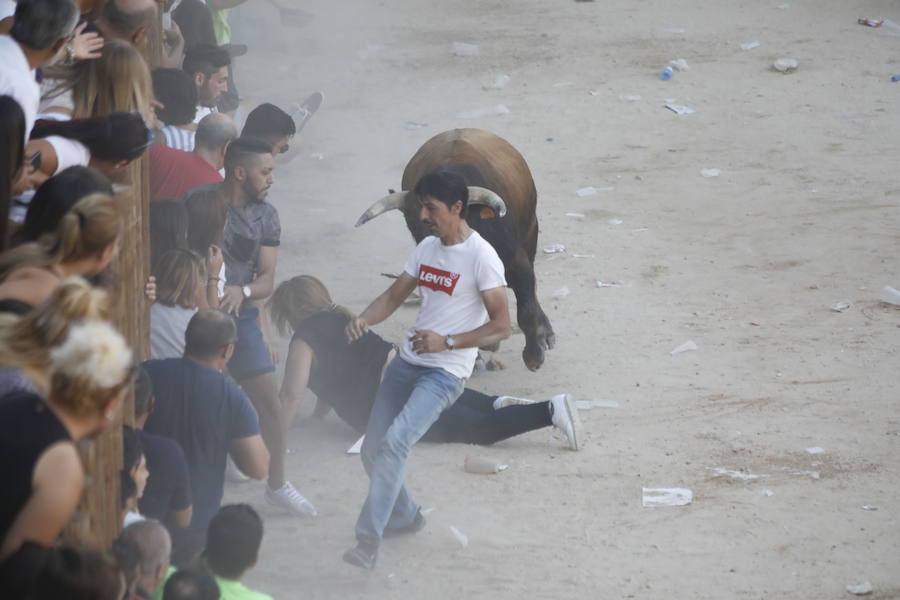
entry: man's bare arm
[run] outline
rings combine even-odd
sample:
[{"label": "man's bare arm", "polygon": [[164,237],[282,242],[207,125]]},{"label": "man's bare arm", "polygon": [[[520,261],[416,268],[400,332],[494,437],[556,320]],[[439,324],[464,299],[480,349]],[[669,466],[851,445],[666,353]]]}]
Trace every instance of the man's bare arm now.
[{"label": "man's bare arm", "polygon": [[348,323],[346,330],[349,340],[354,341],[363,335],[369,327],[380,323],[389,317],[403,302],[415,288],[418,280],[404,271],[398,278],[357,317]]}]

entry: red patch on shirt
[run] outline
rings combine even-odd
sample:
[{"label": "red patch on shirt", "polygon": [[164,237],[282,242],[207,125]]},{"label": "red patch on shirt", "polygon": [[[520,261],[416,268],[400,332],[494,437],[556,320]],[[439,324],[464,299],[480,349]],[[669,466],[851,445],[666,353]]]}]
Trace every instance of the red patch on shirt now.
[{"label": "red patch on shirt", "polygon": [[456,273],[449,272],[425,265],[420,266],[418,281],[419,286],[426,287],[435,291],[444,292],[451,296],[459,279],[460,275]]}]

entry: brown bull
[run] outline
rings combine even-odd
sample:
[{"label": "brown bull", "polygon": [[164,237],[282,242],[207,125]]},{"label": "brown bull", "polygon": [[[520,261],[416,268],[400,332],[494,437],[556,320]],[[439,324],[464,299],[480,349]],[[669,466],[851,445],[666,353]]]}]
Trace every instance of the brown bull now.
[{"label": "brown bull", "polygon": [[[506,280],[516,295],[518,323],[526,338],[523,359],[529,370],[537,370],[543,363],[544,351],[554,346],[555,334],[537,299],[533,264],[537,245],[538,223],[536,216],[536,191],[530,170],[521,154],[505,140],[491,133],[476,129],[458,129],[439,134],[424,144],[407,164],[402,177],[402,190],[413,190],[421,177],[428,173],[441,170],[453,172],[465,180],[470,189],[467,223],[495,248],[505,267]],[[358,220],[357,227],[387,210],[398,209],[403,212],[409,229],[417,244],[429,234],[419,219],[420,203],[412,191],[403,191],[388,195],[371,206]]]}]

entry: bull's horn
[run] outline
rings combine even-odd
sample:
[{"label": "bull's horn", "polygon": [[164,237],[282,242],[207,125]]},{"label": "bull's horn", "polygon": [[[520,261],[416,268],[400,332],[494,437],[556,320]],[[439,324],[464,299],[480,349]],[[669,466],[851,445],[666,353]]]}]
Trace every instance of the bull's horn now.
[{"label": "bull's horn", "polygon": [[492,191],[482,187],[472,186],[468,186],[469,196],[468,205],[479,204],[485,205],[491,208],[498,217],[504,217],[507,211],[505,203],[499,195]]},{"label": "bull's horn", "polygon": [[402,209],[407,192],[400,191],[388,194],[370,206],[359,218],[355,226],[358,227],[385,212],[396,209]]}]

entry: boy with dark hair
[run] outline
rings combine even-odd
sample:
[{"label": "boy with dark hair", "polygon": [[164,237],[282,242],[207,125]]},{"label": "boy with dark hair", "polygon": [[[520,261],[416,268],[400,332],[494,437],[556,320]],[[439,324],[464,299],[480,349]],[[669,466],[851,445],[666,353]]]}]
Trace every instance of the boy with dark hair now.
[{"label": "boy with dark hair", "polygon": [[251,111],[247,118],[242,131],[242,136],[258,138],[270,144],[273,156],[288,153],[290,140],[303,129],[305,125],[322,104],[324,97],[321,92],[314,92],[300,104],[293,104],[289,114],[271,103],[261,104]]},{"label": "boy with dark hair", "polygon": [[211,573],[203,568],[193,567],[179,570],[168,578],[164,587],[162,600],[219,600],[220,596],[219,590],[215,580]]},{"label": "boy with dark hair", "polygon": [[289,141],[297,132],[296,126],[290,115],[271,103],[265,103],[258,106],[249,113],[241,133],[242,137],[256,138],[269,143],[272,147],[272,154],[280,154],[287,151]]},{"label": "boy with dark hair", "polygon": [[198,123],[204,117],[212,112],[218,112],[216,108],[218,103],[228,86],[228,68],[231,63],[231,59],[227,50],[221,47],[209,44],[199,44],[188,49],[185,55],[182,68],[192,79],[197,89],[198,101],[199,105],[193,123]]},{"label": "boy with dark hair", "polygon": [[206,562],[214,575],[219,588],[222,600],[272,600],[271,596],[247,588],[240,580],[246,572],[256,565],[263,536],[263,523],[257,512],[248,504],[225,505],[210,522],[207,537],[205,554]]}]

